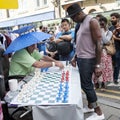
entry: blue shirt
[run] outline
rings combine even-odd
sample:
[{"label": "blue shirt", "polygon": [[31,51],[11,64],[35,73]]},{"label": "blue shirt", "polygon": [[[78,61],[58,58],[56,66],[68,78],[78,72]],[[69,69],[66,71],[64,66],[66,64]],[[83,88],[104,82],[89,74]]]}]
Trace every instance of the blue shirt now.
[{"label": "blue shirt", "polygon": [[56,36],[57,40],[60,36],[65,35],[71,35],[72,39],[74,39],[74,34],[75,34],[73,30],[69,30],[68,32],[59,32]]}]

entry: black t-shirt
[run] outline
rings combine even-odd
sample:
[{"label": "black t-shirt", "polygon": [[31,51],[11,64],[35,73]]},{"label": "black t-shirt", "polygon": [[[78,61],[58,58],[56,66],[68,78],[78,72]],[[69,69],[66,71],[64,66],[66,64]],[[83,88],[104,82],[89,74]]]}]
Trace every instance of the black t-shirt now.
[{"label": "black t-shirt", "polygon": [[[120,41],[119,40],[115,40],[115,48],[118,50],[120,50]],[[116,37],[120,38],[120,32],[116,32]]]}]

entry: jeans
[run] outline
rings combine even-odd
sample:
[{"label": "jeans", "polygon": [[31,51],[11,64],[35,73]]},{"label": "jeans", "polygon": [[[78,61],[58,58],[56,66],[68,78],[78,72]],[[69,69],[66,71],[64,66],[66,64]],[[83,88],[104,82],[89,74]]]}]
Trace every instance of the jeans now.
[{"label": "jeans", "polygon": [[120,50],[117,50],[115,55],[113,56],[114,66],[114,74],[113,75],[115,83],[117,81],[118,81],[119,72],[120,68]]},{"label": "jeans", "polygon": [[97,101],[97,97],[95,92],[93,83],[92,78],[92,77],[94,70],[95,66],[94,68],[95,64],[95,60],[96,62],[95,58],[90,59],[78,58],[77,59],[77,64],[79,69],[81,84],[81,86],[83,90],[86,94],[86,95],[88,102],[89,103],[93,104]]}]

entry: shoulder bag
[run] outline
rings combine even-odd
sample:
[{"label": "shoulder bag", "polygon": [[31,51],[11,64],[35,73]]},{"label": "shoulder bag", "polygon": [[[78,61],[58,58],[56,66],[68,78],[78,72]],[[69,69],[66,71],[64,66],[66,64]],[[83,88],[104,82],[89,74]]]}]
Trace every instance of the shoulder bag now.
[{"label": "shoulder bag", "polygon": [[116,51],[115,46],[114,39],[113,36],[109,42],[109,44],[104,45],[105,50],[106,48],[107,54],[112,55],[114,55]]}]

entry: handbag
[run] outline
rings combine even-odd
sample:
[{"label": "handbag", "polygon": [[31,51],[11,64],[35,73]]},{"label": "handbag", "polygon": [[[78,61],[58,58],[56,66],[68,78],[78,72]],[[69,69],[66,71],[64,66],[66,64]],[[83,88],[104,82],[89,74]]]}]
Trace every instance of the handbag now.
[{"label": "handbag", "polygon": [[114,55],[116,52],[115,45],[113,37],[112,37],[110,41],[109,40],[109,44],[104,45],[105,50],[106,48],[107,54],[112,55]]}]

